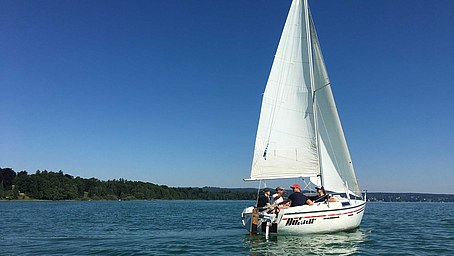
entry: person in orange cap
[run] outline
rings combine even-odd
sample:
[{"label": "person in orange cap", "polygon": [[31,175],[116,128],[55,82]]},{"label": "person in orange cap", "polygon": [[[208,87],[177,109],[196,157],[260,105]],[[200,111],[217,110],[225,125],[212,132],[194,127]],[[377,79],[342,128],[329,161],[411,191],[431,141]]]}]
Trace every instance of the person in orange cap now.
[{"label": "person in orange cap", "polygon": [[300,192],[300,187],[297,183],[290,187],[292,188],[293,192],[287,199],[279,203],[280,204],[284,204],[290,202],[290,207],[304,205],[304,204],[313,205],[313,202]]}]

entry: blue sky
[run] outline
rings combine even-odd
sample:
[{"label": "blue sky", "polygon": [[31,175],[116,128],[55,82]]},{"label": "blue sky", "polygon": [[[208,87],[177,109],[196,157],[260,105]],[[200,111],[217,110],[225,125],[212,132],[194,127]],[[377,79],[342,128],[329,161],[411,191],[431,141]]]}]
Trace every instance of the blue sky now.
[{"label": "blue sky", "polygon": [[[161,1],[7,1],[0,2],[0,166],[33,173],[37,170],[59,171],[86,178],[139,180],[174,186],[256,187],[258,183],[242,182],[243,178],[249,177],[262,94],[291,1],[251,0],[225,1],[195,0]],[[413,192],[454,193],[454,88],[454,0],[425,1],[313,1],[309,2],[337,104],[361,189],[377,192]],[[289,185],[293,180],[268,185]]]}]

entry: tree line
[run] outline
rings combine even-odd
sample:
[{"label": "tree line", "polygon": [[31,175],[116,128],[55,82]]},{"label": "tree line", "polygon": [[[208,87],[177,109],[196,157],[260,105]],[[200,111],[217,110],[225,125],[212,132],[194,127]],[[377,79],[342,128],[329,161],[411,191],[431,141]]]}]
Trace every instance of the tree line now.
[{"label": "tree line", "polygon": [[246,192],[225,190],[215,191],[207,189],[186,187],[182,188],[180,187],[174,188],[163,185],[157,185],[152,183],[139,181],[129,181],[121,178],[112,180],[104,181],[94,178],[85,179],[78,176],[74,177],[61,171],[57,172],[37,170],[35,174],[29,174],[25,171],[16,172],[10,168],[0,168],[0,199],[27,199],[50,200],[255,200],[256,196],[256,192]]}]

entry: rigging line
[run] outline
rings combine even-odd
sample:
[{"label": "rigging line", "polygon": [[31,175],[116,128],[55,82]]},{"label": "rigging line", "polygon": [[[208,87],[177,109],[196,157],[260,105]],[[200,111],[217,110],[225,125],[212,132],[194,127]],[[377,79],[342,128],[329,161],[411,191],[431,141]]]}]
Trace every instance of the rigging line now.
[{"label": "rigging line", "polygon": [[255,206],[257,207],[258,201],[260,195],[260,191],[261,183],[262,179],[261,181],[260,179],[258,189],[257,191],[256,202]]},{"label": "rigging line", "polygon": [[302,180],[304,182],[305,186],[303,190],[301,191],[304,191],[307,187],[312,193],[311,185],[310,187],[311,182],[309,178],[309,182],[306,182],[306,181],[303,177]]},{"label": "rigging line", "polygon": [[323,86],[318,89],[317,89],[313,92],[315,93],[320,90],[324,88],[325,87],[330,85],[330,83],[327,83],[327,84]]}]

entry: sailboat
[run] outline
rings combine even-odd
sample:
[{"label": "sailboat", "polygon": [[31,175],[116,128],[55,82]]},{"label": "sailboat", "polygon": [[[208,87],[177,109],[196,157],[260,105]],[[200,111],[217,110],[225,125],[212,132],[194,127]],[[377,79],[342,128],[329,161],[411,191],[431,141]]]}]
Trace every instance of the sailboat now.
[{"label": "sailboat", "polygon": [[330,83],[312,18],[309,9],[307,0],[293,0],[280,40],[263,96],[260,116],[255,145],[251,176],[245,180],[265,181],[272,179],[302,179],[308,187],[322,185],[337,202],[320,202],[313,205],[306,205],[283,208],[277,213],[259,212],[252,206],[245,209],[242,213],[242,221],[245,228],[252,233],[274,234],[297,235],[313,233],[329,233],[353,229],[359,226],[363,216],[366,204],[366,195],[360,190],[333,96]]}]

